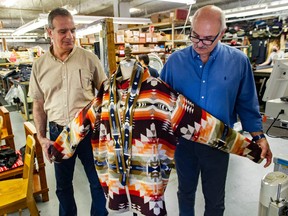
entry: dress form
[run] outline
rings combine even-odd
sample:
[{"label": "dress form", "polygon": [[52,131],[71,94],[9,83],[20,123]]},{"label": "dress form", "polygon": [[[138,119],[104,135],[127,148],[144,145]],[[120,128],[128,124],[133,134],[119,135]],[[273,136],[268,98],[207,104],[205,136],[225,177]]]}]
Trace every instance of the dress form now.
[{"label": "dress form", "polygon": [[123,80],[126,80],[130,78],[133,71],[133,70],[136,60],[137,59],[131,58],[131,51],[132,53],[130,46],[126,46],[124,51],[125,53],[125,59],[120,62],[120,67],[122,75]]}]

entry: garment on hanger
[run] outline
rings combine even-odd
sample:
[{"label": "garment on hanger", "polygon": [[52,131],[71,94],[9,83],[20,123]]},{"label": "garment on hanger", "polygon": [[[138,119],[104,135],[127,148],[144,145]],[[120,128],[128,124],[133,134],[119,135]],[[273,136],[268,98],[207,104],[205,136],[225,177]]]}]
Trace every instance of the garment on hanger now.
[{"label": "garment on hanger", "polygon": [[121,68],[103,83],[97,97],[78,114],[72,122],[67,125],[52,147],[51,152],[54,161],[60,161],[64,158],[71,157],[81,139],[86,135],[91,128],[93,132],[91,141],[98,175],[102,186],[108,200],[108,207],[112,210],[120,212],[131,211],[140,215],[154,215],[163,216],[167,214],[164,197],[164,192],[168,183],[171,170],[174,166],[173,160],[178,138],[183,138],[205,144],[215,148],[215,151],[221,150],[247,157],[256,162],[261,162],[260,155],[261,150],[258,145],[226,125],[172,89],[161,80],[150,76],[148,69],[144,70],[136,63],[130,80],[121,81]]}]

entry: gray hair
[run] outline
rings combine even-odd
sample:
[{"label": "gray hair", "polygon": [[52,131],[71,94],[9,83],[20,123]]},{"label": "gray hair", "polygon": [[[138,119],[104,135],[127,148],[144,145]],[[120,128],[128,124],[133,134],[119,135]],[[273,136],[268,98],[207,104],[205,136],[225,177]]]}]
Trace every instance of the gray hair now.
[{"label": "gray hair", "polygon": [[48,28],[53,29],[54,29],[53,22],[54,18],[57,16],[67,17],[71,17],[72,19],[72,17],[71,13],[67,10],[63,8],[56,8],[54,9],[49,13],[48,18]]}]

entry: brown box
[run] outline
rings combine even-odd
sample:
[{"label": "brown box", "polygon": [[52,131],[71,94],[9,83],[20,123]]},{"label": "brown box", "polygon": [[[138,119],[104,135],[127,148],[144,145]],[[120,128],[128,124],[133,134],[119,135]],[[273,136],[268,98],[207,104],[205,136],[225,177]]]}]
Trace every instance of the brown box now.
[{"label": "brown box", "polygon": [[157,23],[161,21],[160,18],[160,14],[156,13],[157,14],[152,14],[150,18],[152,22],[153,23]]},{"label": "brown box", "polygon": [[124,39],[124,35],[118,35],[117,33],[116,38],[116,43],[124,43],[125,42]]},{"label": "brown box", "polygon": [[81,38],[80,41],[81,44],[88,44],[89,43],[89,39],[87,38]]},{"label": "brown box", "polygon": [[168,23],[172,21],[171,18],[163,18],[161,21],[161,22],[166,23]]},{"label": "brown box", "polygon": [[152,42],[152,40],[153,34],[149,33],[146,33],[146,43]]},{"label": "brown box", "polygon": [[144,33],[140,33],[139,36],[141,38],[145,38],[146,36],[146,34]]},{"label": "brown box", "polygon": [[144,37],[140,37],[139,40],[140,43],[146,43],[146,38]]},{"label": "brown box", "polygon": [[124,35],[125,31],[123,30],[118,30],[117,33],[117,35]]},{"label": "brown box", "polygon": [[188,10],[186,9],[175,9],[175,15],[174,19],[177,20],[186,20],[188,14]]}]

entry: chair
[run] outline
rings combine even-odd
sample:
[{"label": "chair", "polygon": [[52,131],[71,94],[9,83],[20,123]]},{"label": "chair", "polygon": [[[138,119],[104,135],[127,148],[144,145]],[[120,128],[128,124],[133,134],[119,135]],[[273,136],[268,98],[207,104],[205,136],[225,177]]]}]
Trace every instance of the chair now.
[{"label": "chair", "polygon": [[[33,181],[34,187],[33,185],[34,196],[41,195],[42,199],[42,203],[43,202],[49,201],[49,189],[47,185],[45,166],[45,164],[41,145],[38,140],[35,126],[30,122],[24,122],[25,138],[29,135],[31,135],[35,140],[35,156],[36,158],[34,168],[34,177]],[[0,181],[9,179],[14,178],[19,178],[23,173],[23,166],[22,166],[2,172],[0,172]]]},{"label": "chair", "polygon": [[[0,116],[0,139],[2,137],[2,133],[3,123],[3,118],[4,117]],[[0,141],[0,147],[2,143],[2,138]]]},{"label": "chair", "polygon": [[5,145],[15,150],[14,135],[12,129],[11,121],[10,117],[10,113],[9,112],[4,106],[0,106],[0,116],[2,116],[3,120],[3,124],[1,132],[1,140],[5,140]]},{"label": "chair", "polygon": [[0,181],[0,215],[6,214],[20,210],[21,214],[22,209],[28,207],[30,212],[31,216],[38,216],[40,215],[33,196],[33,179],[34,161],[35,143],[35,139],[30,135],[28,135],[26,141],[26,145],[24,161],[23,175],[22,178],[18,178],[9,180]]}]

